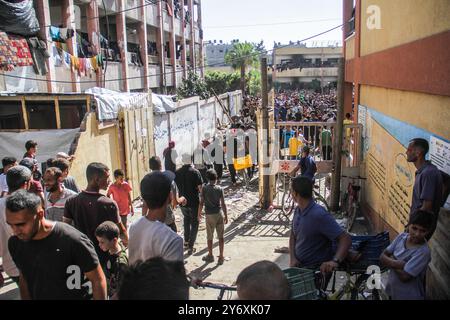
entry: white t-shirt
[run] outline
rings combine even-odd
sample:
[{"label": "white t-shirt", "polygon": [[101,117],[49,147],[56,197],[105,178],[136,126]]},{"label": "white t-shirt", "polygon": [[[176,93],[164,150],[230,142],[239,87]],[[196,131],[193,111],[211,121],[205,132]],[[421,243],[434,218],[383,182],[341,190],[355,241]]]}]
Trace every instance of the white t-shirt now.
[{"label": "white t-shirt", "polygon": [[0,195],[4,192],[8,192],[8,188],[6,180],[6,175],[2,173],[1,175],[0,173]]},{"label": "white t-shirt", "polygon": [[164,223],[157,221],[149,221],[146,217],[142,217],[130,226],[129,235],[129,261],[130,265],[136,263],[138,260],[145,261],[151,258],[157,257],[161,257],[166,260],[173,261],[184,261],[183,238],[173,231]]},{"label": "white t-shirt", "polygon": [[0,201],[0,256],[2,257],[2,261],[4,270],[8,276],[13,277],[19,277],[19,271],[16,266],[9,252],[8,246],[8,242],[9,238],[13,235],[13,231],[9,225],[7,225],[6,220],[5,208],[6,198],[1,198]]}]

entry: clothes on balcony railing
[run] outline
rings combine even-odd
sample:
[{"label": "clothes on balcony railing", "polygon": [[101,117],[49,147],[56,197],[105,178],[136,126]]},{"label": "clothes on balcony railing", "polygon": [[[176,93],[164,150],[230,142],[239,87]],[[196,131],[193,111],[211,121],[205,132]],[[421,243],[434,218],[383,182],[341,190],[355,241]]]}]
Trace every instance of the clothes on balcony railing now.
[{"label": "clothes on balcony railing", "polygon": [[36,37],[32,37],[27,40],[33,60],[33,65],[35,73],[39,75],[46,75],[48,72],[48,68],[46,62],[50,55],[48,51],[47,52],[47,47],[46,42]]},{"label": "clothes on balcony railing", "polygon": [[68,39],[72,38],[74,36],[75,32],[73,29],[69,28],[63,28],[52,26],[49,27],[50,31],[50,35],[53,41],[64,42]]},{"label": "clothes on balcony railing", "polygon": [[6,71],[12,71],[14,67],[29,66],[33,65],[33,61],[29,47],[26,40],[22,37],[8,35],[4,32],[0,32],[0,69]]},{"label": "clothes on balcony railing", "polygon": [[62,66],[81,76],[92,77],[93,73],[97,73],[100,69],[104,67],[103,63],[104,59],[102,55],[96,55],[92,57],[88,58],[78,57],[74,56],[60,48],[54,42],[52,50],[52,56],[56,67]]}]

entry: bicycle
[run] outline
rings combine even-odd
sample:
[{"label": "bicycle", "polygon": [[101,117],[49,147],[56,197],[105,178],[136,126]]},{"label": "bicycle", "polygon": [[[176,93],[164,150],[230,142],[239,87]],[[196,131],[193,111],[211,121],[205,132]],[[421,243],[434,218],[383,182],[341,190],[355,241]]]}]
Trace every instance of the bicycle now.
[{"label": "bicycle", "polygon": [[[367,281],[375,272],[368,274],[369,266],[379,266],[379,257],[384,250],[389,244],[389,232],[384,232],[374,236],[352,236],[352,249],[344,262],[332,275],[333,279],[331,293],[327,293],[327,281],[325,276],[319,271],[315,271],[316,285],[319,292],[319,299],[328,300],[357,300],[361,299],[366,300],[384,300],[388,298],[381,282],[379,283],[381,287],[379,288],[368,289],[366,285]],[[336,291],[336,271],[345,271],[345,280],[343,285]],[[379,267],[381,272],[386,271]],[[370,294],[365,293],[370,290]]]},{"label": "bicycle", "polygon": [[220,290],[217,300],[223,300],[223,297],[226,291],[230,292],[227,296],[227,300],[231,300],[231,292],[236,291],[238,290],[235,286],[229,286],[222,284],[217,284],[209,282],[206,282],[200,279],[192,278],[194,277],[187,276],[188,280],[190,284],[194,289],[203,288],[210,288]]},{"label": "bicycle", "polygon": [[346,229],[349,233],[353,226],[357,216],[360,215],[360,202],[359,195],[360,195],[359,191],[361,190],[361,186],[355,185],[354,180],[367,180],[367,178],[359,177],[361,176],[353,177],[343,175],[342,177],[351,179],[347,187],[347,191],[344,194],[341,201],[341,207],[344,211],[347,218],[346,223]]},{"label": "bicycle", "polygon": [[[282,203],[281,210],[284,216],[289,222],[290,218],[290,216],[293,211],[295,206],[295,202],[292,196],[289,188],[284,191],[282,198]],[[315,202],[323,207],[328,211],[330,210],[329,206],[326,200],[320,193],[319,187],[318,185],[314,185],[313,192],[313,198]],[[291,178],[291,182],[292,180],[294,178]]]}]

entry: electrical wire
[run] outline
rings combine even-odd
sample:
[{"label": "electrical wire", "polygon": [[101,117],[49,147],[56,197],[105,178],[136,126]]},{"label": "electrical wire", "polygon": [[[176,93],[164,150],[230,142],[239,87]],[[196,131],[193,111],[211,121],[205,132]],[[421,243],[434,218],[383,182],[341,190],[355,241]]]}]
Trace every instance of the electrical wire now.
[{"label": "electrical wire", "polygon": [[[28,80],[45,82],[70,84],[73,83],[96,83],[96,80],[80,81],[51,80],[45,79],[39,79],[27,77],[11,75],[3,73],[0,73],[0,75],[7,77]],[[293,44],[288,44],[286,45],[277,47],[277,48],[269,50],[264,50],[258,51],[254,53],[231,60],[232,61],[238,60],[244,58],[260,55],[266,54],[275,50],[276,50],[291,46]],[[301,40],[298,42],[303,42],[314,38],[332,31],[339,28],[345,24],[341,24],[332,28]],[[136,76],[132,77],[127,77],[123,78],[109,79],[105,80],[105,82],[113,82],[126,80],[137,79],[141,79],[146,77],[144,76]],[[166,76],[171,74],[184,72],[184,70],[177,70],[174,71],[159,73],[152,75],[147,75],[150,77],[157,77],[162,75]],[[193,68],[190,68],[190,71],[197,70],[201,70],[202,68],[218,66],[223,63],[216,63],[214,64],[204,65]]]},{"label": "electrical wire", "polygon": [[320,19],[316,20],[311,20],[297,21],[289,22],[269,23],[257,24],[239,25],[235,25],[215,26],[205,26],[204,28],[212,29],[231,28],[237,28],[237,27],[241,28],[246,27],[267,26],[282,25],[297,24],[315,22],[336,21],[341,20],[342,19]]}]

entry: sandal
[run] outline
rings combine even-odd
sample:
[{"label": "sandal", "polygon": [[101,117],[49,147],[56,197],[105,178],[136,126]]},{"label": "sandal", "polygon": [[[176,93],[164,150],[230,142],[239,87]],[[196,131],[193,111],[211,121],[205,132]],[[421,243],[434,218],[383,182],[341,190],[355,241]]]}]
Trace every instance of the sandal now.
[{"label": "sandal", "polygon": [[191,255],[196,252],[196,248],[189,248],[188,252],[186,253],[189,255]]},{"label": "sandal", "polygon": [[223,257],[219,257],[218,259],[218,263],[216,264],[220,265],[223,265],[224,261],[224,258]]},{"label": "sandal", "polygon": [[204,256],[203,255],[202,260],[209,263],[214,261],[214,256],[210,255],[205,255],[207,256]]}]

